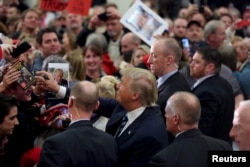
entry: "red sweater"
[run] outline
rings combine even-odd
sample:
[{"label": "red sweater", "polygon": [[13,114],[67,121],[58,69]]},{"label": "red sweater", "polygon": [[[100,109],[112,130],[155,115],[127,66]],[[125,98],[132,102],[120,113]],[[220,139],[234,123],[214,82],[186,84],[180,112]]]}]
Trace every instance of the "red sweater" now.
[{"label": "red sweater", "polygon": [[113,75],[117,70],[113,63],[113,62],[110,58],[108,54],[109,53],[104,53],[102,56],[102,61],[103,59],[102,64],[102,68],[104,72],[108,75]]}]

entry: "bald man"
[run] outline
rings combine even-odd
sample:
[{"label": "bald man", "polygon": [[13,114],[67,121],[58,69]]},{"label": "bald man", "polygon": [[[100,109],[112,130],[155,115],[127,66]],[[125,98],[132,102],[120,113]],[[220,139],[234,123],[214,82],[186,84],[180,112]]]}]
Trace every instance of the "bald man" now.
[{"label": "bald man", "polygon": [[98,90],[95,84],[87,81],[82,81],[75,84],[71,90],[70,97],[68,103],[69,112],[71,116],[71,122],[69,126],[65,131],[51,137],[46,140],[43,147],[38,167],[52,166],[69,167],[69,166],[74,167],[84,166],[93,167],[113,167],[117,166],[118,162],[118,152],[115,140],[112,136],[93,127],[90,120],[93,110],[97,109],[99,105],[98,98]]},{"label": "bald man", "polygon": [[250,151],[250,111],[249,113],[250,105],[250,100],[246,100],[248,101],[244,101],[240,102],[239,106],[235,111],[234,113],[233,126],[230,132],[230,135],[234,140],[239,148],[239,150],[245,150]]},{"label": "bald man", "polygon": [[166,125],[168,131],[175,135],[175,139],[174,142],[158,153],[152,157],[149,167],[160,167],[167,166],[184,167],[182,166],[189,167],[195,166],[206,167],[208,164],[208,154],[207,156],[209,150],[221,150],[219,151],[228,150],[232,150],[231,146],[227,142],[207,136],[203,135],[198,128],[198,124],[200,117],[201,112],[201,108],[199,100],[196,96],[190,93],[186,92],[176,92],[170,97],[168,101],[165,109]]},{"label": "bald man", "polygon": [[121,39],[121,52],[125,61],[128,62],[132,61],[131,60],[132,55],[135,49],[140,45],[141,45],[141,41],[139,37],[135,34],[131,32],[124,34],[122,38]]},{"label": "bald man", "polygon": [[135,34],[131,32],[124,34],[121,40],[121,52],[123,53],[128,51],[132,51],[136,49],[141,43],[141,41],[139,37]]}]

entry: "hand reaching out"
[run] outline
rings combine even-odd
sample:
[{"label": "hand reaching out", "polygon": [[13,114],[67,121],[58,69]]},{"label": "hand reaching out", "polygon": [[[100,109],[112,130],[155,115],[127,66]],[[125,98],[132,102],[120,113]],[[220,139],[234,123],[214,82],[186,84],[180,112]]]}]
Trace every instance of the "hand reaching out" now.
[{"label": "hand reaching out", "polygon": [[41,84],[42,85],[43,83],[44,89],[50,90],[55,93],[58,93],[60,87],[54,79],[51,73],[43,71],[38,71],[40,72],[36,72],[36,74],[35,78],[37,79],[37,83]]}]

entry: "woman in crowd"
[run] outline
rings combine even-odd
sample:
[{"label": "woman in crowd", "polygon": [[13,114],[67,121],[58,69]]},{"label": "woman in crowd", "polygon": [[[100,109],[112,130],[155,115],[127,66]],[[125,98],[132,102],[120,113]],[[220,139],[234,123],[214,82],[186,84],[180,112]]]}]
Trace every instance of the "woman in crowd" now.
[{"label": "woman in crowd", "polygon": [[102,69],[102,65],[101,67],[102,61],[102,52],[101,48],[98,47],[94,45],[89,45],[85,47],[83,53],[84,61],[86,65],[86,80],[91,81],[99,81],[102,76],[106,75]]}]

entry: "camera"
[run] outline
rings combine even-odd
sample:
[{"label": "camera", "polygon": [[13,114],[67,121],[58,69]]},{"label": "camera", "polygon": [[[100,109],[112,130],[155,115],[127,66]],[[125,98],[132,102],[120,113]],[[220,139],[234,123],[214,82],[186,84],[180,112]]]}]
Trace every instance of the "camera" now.
[{"label": "camera", "polygon": [[66,31],[67,27],[66,25],[61,25],[57,30],[58,38],[59,36],[59,41],[62,41],[64,32]]},{"label": "camera", "polygon": [[104,12],[98,15],[99,20],[103,21],[107,21],[109,17],[108,16],[107,12]]},{"label": "camera", "polygon": [[199,10],[200,13],[204,13],[205,9],[204,11],[204,6],[200,6],[198,10]]}]

